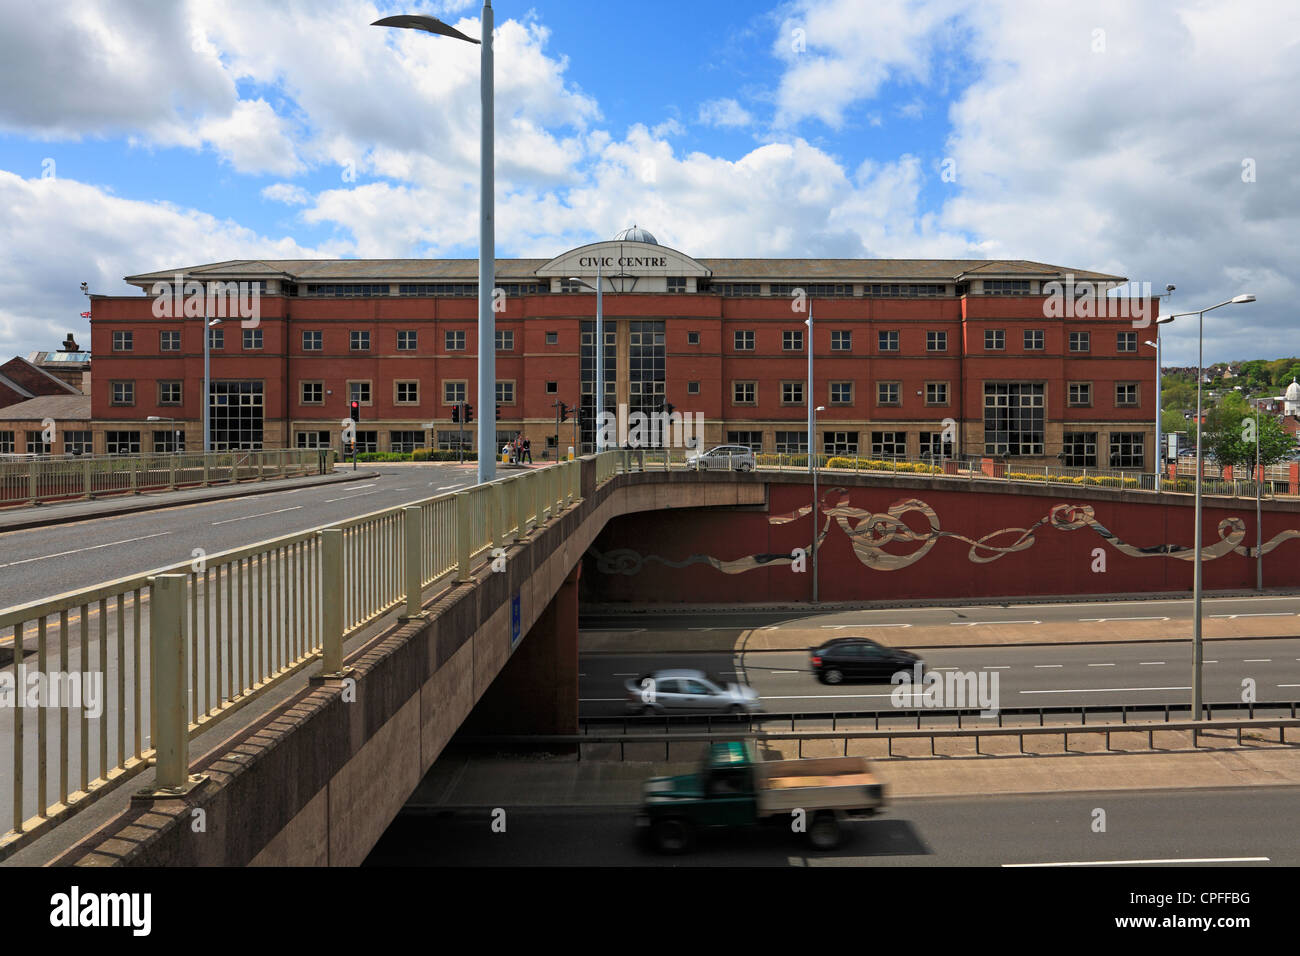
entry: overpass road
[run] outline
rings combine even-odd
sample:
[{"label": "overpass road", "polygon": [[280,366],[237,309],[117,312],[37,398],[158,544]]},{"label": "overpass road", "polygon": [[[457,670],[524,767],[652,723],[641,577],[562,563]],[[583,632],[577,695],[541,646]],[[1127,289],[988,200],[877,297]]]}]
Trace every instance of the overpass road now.
[{"label": "overpass road", "polygon": [[272,488],[262,494],[0,534],[0,608],[31,601],[191,559],[197,547],[211,554],[467,487],[476,483],[474,464],[422,463],[398,465],[368,464],[362,468],[378,475],[361,481],[279,491]]},{"label": "overpass road", "polygon": [[[925,649],[919,652],[930,669],[997,673],[1001,707],[1157,703],[1186,703],[1190,697],[1191,652],[1189,642],[1173,642],[1011,646]],[[809,673],[807,651],[754,651],[743,653],[605,653],[581,655],[579,671],[580,712],[585,716],[621,715],[624,711],[624,682],[654,669],[673,667],[692,667],[755,687],[769,712],[808,711],[892,710],[890,684],[860,684],[822,685]],[[1254,679],[1257,700],[1300,700],[1300,638],[1216,641],[1207,644],[1205,658],[1205,700],[1212,703],[1240,700],[1244,678]]]},{"label": "overpass road", "polygon": [[[1260,787],[1223,790],[1137,791],[898,800],[879,818],[852,824],[852,837],[836,851],[812,852],[801,838],[781,828],[704,835],[694,852],[683,857],[663,857],[639,845],[631,806],[580,810],[560,808],[506,809],[506,832],[493,832],[491,806],[438,813],[407,812],[400,815],[368,857],[366,865],[524,866],[541,865],[656,866],[880,866],[955,865],[1008,866],[1080,864],[1300,865],[1300,845],[1292,838],[1300,822],[1300,787]],[[1093,811],[1106,809],[1106,832],[1092,832]]]}]

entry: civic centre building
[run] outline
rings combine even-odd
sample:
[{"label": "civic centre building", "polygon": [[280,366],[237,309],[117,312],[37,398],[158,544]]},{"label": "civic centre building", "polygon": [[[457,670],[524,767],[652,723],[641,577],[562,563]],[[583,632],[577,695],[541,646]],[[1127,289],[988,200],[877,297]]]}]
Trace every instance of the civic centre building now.
[{"label": "civic centre building", "polygon": [[[1063,316],[1052,283],[1124,283],[1122,277],[1025,261],[959,260],[692,258],[633,226],[616,237],[541,259],[497,260],[496,409],[473,408],[469,426],[452,421],[457,402],[476,403],[477,269],[476,260],[237,260],[126,277],[143,295],[92,296],[93,385],[88,420],[59,422],[59,432],[78,434],[82,449],[104,455],[200,448],[205,316],[181,300],[183,283],[245,283],[258,294],[256,322],[230,315],[209,328],[213,448],[338,447],[351,400],[360,402],[359,450],[452,449],[473,442],[478,416],[497,414],[497,448],[520,432],[532,440],[534,459],[592,445],[595,380],[595,294],[598,265],[603,293],[606,408],[703,414],[706,444],[736,443],[767,453],[807,451],[807,310],[813,311],[818,450],[865,457],[998,456],[1034,464],[1153,469],[1155,350],[1142,344],[1155,336],[1155,299],[1130,300],[1147,318],[1096,315],[1117,301],[1101,296],[1085,309],[1078,294],[1066,296]],[[558,403],[575,409],[556,431]]]}]

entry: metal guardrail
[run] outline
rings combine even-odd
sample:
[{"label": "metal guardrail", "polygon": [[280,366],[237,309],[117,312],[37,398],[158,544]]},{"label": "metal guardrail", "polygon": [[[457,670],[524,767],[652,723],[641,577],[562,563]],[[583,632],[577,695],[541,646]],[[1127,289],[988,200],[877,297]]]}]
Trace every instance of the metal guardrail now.
[{"label": "metal guardrail", "polygon": [[[474,567],[495,547],[522,540],[580,498],[582,462],[567,462],[528,471],[463,491],[446,494],[42,600],[0,610],[0,643],[11,637],[16,651],[13,669],[20,696],[33,665],[41,678],[76,674],[81,682],[99,681],[101,712],[91,717],[86,706],[16,706],[0,707],[0,767],[12,768],[11,827],[0,839],[1,859],[156,761],[158,792],[181,793],[187,787],[188,741],[319,658],[323,674],[339,674],[343,664],[343,641],[405,603],[407,616],[419,615],[424,589],[470,580]],[[21,650],[34,635],[36,645],[26,657]]]},{"label": "metal guardrail", "polygon": [[[1237,747],[1242,745],[1242,732],[1277,728],[1280,746],[1298,746],[1286,741],[1286,729],[1300,728],[1300,718],[1266,718],[1250,720],[1223,720],[1183,721],[1155,724],[1114,724],[990,727],[936,727],[921,729],[848,730],[788,733],[731,733],[731,739],[743,738],[769,743],[796,742],[798,755],[802,758],[804,741],[842,741],[844,755],[848,755],[849,742],[855,740],[887,740],[887,757],[896,757],[893,751],[895,740],[930,740],[930,756],[936,756],[935,740],[942,738],[974,738],[976,756],[994,756],[980,751],[980,740],[986,737],[1018,737],[1020,755],[1034,755],[1023,750],[1025,737],[1062,736],[1064,753],[1069,753],[1070,736],[1095,735],[1105,737],[1105,752],[1112,752],[1112,734],[1147,734],[1147,749],[1155,751],[1154,736],[1156,732],[1191,732],[1193,748],[1200,749],[1200,736],[1213,731],[1226,730],[1235,731]],[[459,744],[490,749],[524,746],[531,748],[573,747],[581,761],[583,746],[619,744],[619,761],[626,760],[626,745],[664,744],[665,760],[671,759],[671,745],[675,743],[703,744],[719,739],[716,733],[677,733],[645,735],[623,734],[506,735],[457,738]]]},{"label": "metal guardrail", "polygon": [[[833,731],[842,723],[872,722],[875,730],[881,729],[881,721],[915,721],[915,727],[920,730],[924,716],[932,725],[955,721],[959,729],[967,719],[986,725],[991,718],[982,717],[980,707],[954,708],[891,708],[882,710],[810,712],[769,712],[750,714],[723,714],[591,716],[579,719],[580,732],[586,736],[603,726],[621,727],[621,733],[652,732],[655,727],[668,734],[674,726],[697,726],[704,723],[707,733],[733,733],[743,727],[745,733],[759,732],[770,725],[789,725],[790,731],[795,732],[799,723],[830,723]],[[999,708],[996,714],[997,726],[1002,727],[1009,718],[1038,719],[1039,726],[1047,726],[1047,717],[1076,717],[1079,726],[1087,726],[1089,713],[1095,718],[1118,715],[1122,724],[1146,714],[1156,715],[1153,720],[1166,723],[1179,719],[1190,719],[1191,703],[1137,704],[1021,707]],[[1297,701],[1202,703],[1204,719],[1214,719],[1215,713],[1244,713],[1249,720],[1269,711],[1283,711],[1291,718],[1297,718],[1300,705]]]},{"label": "metal guardrail", "polygon": [[25,504],[32,505],[51,500],[84,498],[175,489],[180,487],[325,473],[333,469],[333,463],[314,449],[266,449],[212,453],[182,453],[113,457],[34,458],[28,460],[0,462],[0,505]]}]

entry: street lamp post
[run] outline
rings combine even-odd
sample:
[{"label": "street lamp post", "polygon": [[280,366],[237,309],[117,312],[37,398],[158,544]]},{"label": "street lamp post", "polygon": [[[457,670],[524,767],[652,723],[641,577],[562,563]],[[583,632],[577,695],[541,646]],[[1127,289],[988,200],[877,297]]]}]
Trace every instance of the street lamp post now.
[{"label": "street lamp post", "polygon": [[1145,344],[1156,349],[1155,400],[1155,452],[1154,456],[1155,472],[1155,484],[1154,489],[1158,494],[1162,489],[1163,455],[1162,436],[1161,382],[1162,376],[1161,349],[1158,331],[1155,341],[1146,340]]},{"label": "street lamp post", "polygon": [[813,454],[815,449],[815,422],[814,395],[814,350],[813,346],[814,328],[811,299],[809,305],[809,315],[805,322],[808,329],[808,361],[807,384],[807,402],[808,410],[807,421],[809,460],[809,470],[815,474]]},{"label": "street lamp post", "polygon": [[1255,302],[1255,295],[1243,294],[1203,310],[1176,313],[1159,320],[1159,324],[1170,322],[1177,318],[1192,315],[1198,315],[1198,363],[1196,421],[1197,425],[1195,497],[1194,558],[1193,698],[1192,702],[1193,720],[1202,720],[1202,681],[1203,659],[1202,622],[1202,461],[1202,432],[1203,326],[1203,314],[1227,305]]},{"label": "street lamp post", "polygon": [[1256,404],[1256,426],[1255,433],[1256,455],[1255,471],[1256,499],[1256,526],[1257,530],[1256,565],[1257,591],[1263,591],[1262,540],[1262,478],[1263,480],[1261,445],[1262,435],[1260,431],[1260,409],[1257,399]]},{"label": "street lamp post", "polygon": [[494,213],[494,84],[492,35],[494,18],[490,0],[484,0],[481,17],[482,41],[469,37],[435,17],[423,15],[398,15],[377,20],[371,25],[420,30],[481,45],[480,97],[481,103],[480,163],[480,226],[478,318],[478,399],[480,411],[478,432],[477,480],[481,484],[495,479],[495,416],[488,417],[485,410],[495,407],[495,323],[493,311],[493,296],[495,284]]},{"label": "street lamp post", "polygon": [[211,329],[223,323],[223,318],[207,318],[207,291],[205,285],[205,320],[203,334],[204,358],[204,383],[202,396],[203,452],[206,456],[211,450],[211,435],[210,422],[211,400],[210,365],[210,343]]},{"label": "street lamp post", "polygon": [[[598,454],[603,450],[601,441],[604,406],[604,355],[605,349],[603,323],[603,285],[601,275],[601,257],[597,255],[597,265],[596,282],[594,289],[596,296],[595,355],[595,425],[594,438],[595,450]],[[570,277],[569,281],[593,289],[592,285],[579,277]],[[558,435],[557,437],[557,455],[558,453]]]},{"label": "street lamp post", "polygon": [[[815,466],[812,471],[813,487],[812,516],[813,520],[812,553],[812,601],[815,605],[819,600],[818,550],[819,520],[819,513],[818,474]],[[824,410],[824,406],[819,406],[814,410],[819,411]]]}]

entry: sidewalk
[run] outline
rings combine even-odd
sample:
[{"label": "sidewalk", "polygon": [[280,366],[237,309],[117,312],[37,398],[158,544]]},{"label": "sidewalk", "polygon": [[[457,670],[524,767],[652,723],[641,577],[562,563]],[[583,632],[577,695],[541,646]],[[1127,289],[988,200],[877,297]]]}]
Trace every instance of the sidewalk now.
[{"label": "sidewalk", "polygon": [[[1300,749],[1239,749],[1177,753],[1151,753],[1009,757],[903,758],[871,761],[872,771],[885,783],[891,799],[926,797],[967,797],[975,795],[1171,789],[1202,789],[1247,786],[1300,786]],[[489,806],[520,807],[632,807],[640,804],[643,782],[650,776],[686,773],[695,769],[699,762],[606,762],[559,757],[552,759],[473,759],[448,754],[440,758],[407,802],[409,808],[448,809]]]},{"label": "sidewalk", "polygon": [[237,498],[304,487],[342,483],[377,477],[377,471],[347,471],[328,475],[283,479],[252,480],[231,484],[225,483],[208,487],[135,494],[121,494],[92,499],[0,509],[0,533],[98,518],[109,517],[225,499]]}]

